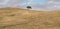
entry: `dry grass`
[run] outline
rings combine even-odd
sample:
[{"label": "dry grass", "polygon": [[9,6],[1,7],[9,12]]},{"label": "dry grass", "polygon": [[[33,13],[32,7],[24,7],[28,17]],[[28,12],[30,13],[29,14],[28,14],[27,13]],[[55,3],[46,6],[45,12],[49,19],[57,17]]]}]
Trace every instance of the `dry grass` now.
[{"label": "dry grass", "polygon": [[49,11],[51,12],[43,11],[32,11],[23,9],[15,8],[1,8],[0,11],[0,29],[60,29],[60,10],[58,11]]}]

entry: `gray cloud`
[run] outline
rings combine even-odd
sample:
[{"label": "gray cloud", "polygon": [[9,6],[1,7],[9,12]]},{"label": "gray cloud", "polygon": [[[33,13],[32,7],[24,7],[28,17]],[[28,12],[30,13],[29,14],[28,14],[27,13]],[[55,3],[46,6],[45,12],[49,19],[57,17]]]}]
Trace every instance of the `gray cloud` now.
[{"label": "gray cloud", "polygon": [[[13,1],[10,0],[8,3],[1,7],[12,7],[23,8],[27,8],[25,7],[30,6],[34,9],[46,9],[44,10],[49,9],[50,10],[55,9],[59,9],[60,7],[60,0],[47,0],[47,3],[43,5],[39,4],[33,4],[30,2],[26,2],[23,0],[16,0],[18,1],[12,0]],[[28,3],[29,3],[29,4],[28,5]],[[1,6],[1,5],[0,4],[0,6]]]},{"label": "gray cloud", "polygon": [[48,1],[47,4],[47,9],[60,9],[60,0],[46,0]]}]

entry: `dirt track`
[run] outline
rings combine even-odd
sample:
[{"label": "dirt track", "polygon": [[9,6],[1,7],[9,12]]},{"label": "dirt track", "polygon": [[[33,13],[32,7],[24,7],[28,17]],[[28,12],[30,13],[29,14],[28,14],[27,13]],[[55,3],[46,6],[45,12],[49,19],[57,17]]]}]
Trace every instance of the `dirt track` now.
[{"label": "dirt track", "polygon": [[60,10],[58,11],[45,12],[43,11],[33,11],[27,10],[16,8],[1,8],[0,11],[0,29],[60,29]]}]

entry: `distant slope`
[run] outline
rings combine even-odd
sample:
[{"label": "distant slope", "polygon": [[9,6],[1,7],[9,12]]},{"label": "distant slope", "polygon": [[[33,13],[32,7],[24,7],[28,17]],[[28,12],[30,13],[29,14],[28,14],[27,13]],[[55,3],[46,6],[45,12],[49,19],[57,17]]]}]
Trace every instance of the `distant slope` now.
[{"label": "distant slope", "polygon": [[59,10],[55,11],[48,11],[50,12],[46,11],[33,11],[24,9],[16,8],[1,8],[0,11],[0,29],[60,29],[60,11]]}]

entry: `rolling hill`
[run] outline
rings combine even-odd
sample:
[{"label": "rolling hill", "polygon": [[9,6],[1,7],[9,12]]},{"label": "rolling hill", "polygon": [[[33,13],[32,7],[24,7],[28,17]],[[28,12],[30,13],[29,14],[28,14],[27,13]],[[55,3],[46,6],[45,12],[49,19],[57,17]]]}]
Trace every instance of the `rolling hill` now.
[{"label": "rolling hill", "polygon": [[37,11],[24,9],[16,8],[0,8],[0,29],[60,29],[60,10],[50,11]]}]

